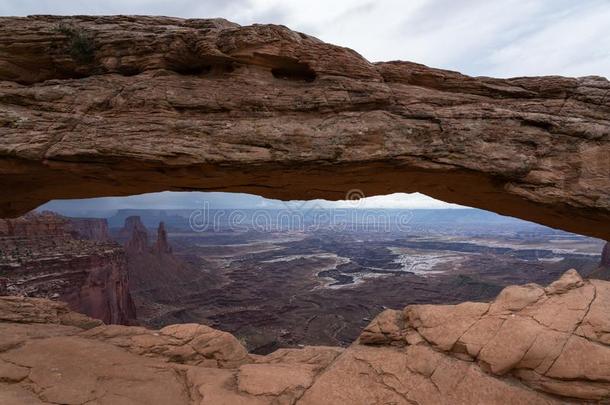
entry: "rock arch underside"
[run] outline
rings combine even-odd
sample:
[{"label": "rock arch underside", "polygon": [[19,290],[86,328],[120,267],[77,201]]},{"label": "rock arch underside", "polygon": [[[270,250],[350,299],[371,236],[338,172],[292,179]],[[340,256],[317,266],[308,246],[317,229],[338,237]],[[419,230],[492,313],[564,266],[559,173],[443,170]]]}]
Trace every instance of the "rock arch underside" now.
[{"label": "rock arch underside", "polygon": [[[370,63],[355,52],[276,25],[240,26],[222,19],[192,20],[158,17],[36,17],[0,19],[0,217],[19,216],[51,199],[122,195],[165,190],[205,190],[249,192],[280,199],[343,198],[348,190],[359,189],[368,195],[418,191],[443,200],[486,209],[586,235],[610,240],[610,81],[600,77],[474,78],[409,62]],[[566,401],[610,401],[610,281],[584,280],[573,269],[547,288],[533,284],[505,288],[494,302],[453,305],[411,305],[400,311],[388,310],[377,316],[350,348],[311,347],[279,350],[267,356],[250,355],[232,335],[199,325],[174,325],[156,332],[138,327],[108,325],[69,311],[65,305],[41,299],[0,296],[0,403],[113,403],[292,404],[562,403]]]}]

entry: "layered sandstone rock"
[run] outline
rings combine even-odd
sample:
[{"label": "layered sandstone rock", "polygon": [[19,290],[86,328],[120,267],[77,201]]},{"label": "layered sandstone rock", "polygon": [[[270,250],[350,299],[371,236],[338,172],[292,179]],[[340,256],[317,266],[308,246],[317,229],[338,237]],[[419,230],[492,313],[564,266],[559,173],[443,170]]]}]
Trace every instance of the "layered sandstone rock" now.
[{"label": "layered sandstone rock", "polygon": [[7,294],[51,298],[67,302],[72,309],[102,320],[108,323],[127,324],[135,320],[135,309],[130,295],[125,251],[117,244],[108,240],[108,228],[105,220],[83,219],[72,220],[49,212],[39,214],[33,213],[14,220],[0,220],[0,278],[4,279],[3,293]]},{"label": "layered sandstone rock", "polygon": [[109,241],[111,240],[109,232],[107,220],[99,218],[70,218],[69,222],[72,230],[72,235],[78,239],[81,239],[97,241]]},{"label": "layered sandstone rock", "polygon": [[138,327],[106,325],[68,311],[65,305],[41,299],[0,297],[0,402],[18,405],[50,403],[151,404],[305,404],[309,405],[340,404],[555,404],[598,401],[605,404],[610,398],[610,320],[607,309],[610,304],[610,281],[585,281],[572,269],[559,280],[545,288],[534,284],[507,287],[492,303],[467,303],[456,305],[411,305],[401,311],[387,310],[370,323],[357,342],[347,349],[327,347],[306,347],[302,349],[282,349],[265,356],[249,355],[237,340],[229,334],[196,324],[172,325],[157,331]]},{"label": "layered sandstone rock", "polygon": [[366,195],[419,191],[440,199],[483,208],[610,240],[610,96],[610,82],[600,77],[567,78],[557,77],[499,79],[469,77],[408,62],[369,63],[355,52],[276,25],[239,26],[224,20],[188,20],[160,17],[69,17],[36,16],[0,19],[0,189],[12,191],[0,195],[0,216],[18,215],[52,198],[131,194],[168,189],[242,191],[283,199],[344,198],[349,189],[360,188]]},{"label": "layered sandstone rock", "polygon": [[59,215],[49,211],[45,211],[40,213],[29,213],[20,218],[12,219],[0,219],[0,237],[6,238],[9,237],[57,237],[67,237],[70,233],[70,228],[69,221],[65,218]]},{"label": "layered sandstone rock", "polygon": [[104,242],[110,240],[108,225],[106,219],[96,218],[68,218],[51,211],[44,211],[42,212],[31,212],[19,218],[13,219],[0,219],[0,237],[30,237],[34,238],[43,237],[70,237],[76,239],[98,241]]}]

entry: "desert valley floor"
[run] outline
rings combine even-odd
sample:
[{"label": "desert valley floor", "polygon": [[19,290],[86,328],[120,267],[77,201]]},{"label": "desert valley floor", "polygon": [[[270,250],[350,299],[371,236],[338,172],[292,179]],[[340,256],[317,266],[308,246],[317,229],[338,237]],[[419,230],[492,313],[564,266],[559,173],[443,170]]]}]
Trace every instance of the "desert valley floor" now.
[{"label": "desert valley floor", "polygon": [[375,316],[386,308],[398,308],[417,303],[445,304],[493,299],[506,285],[532,282],[544,285],[554,280],[569,268],[577,268],[585,274],[598,267],[603,241],[597,240],[475,210],[417,211],[406,231],[391,227],[376,228],[361,222],[338,230],[327,225],[295,230],[290,228],[266,230],[245,226],[238,230],[225,228],[195,232],[186,223],[179,211],[126,211],[108,220],[117,225],[125,215],[140,214],[143,222],[151,227],[165,219],[174,256],[205,274],[206,282],[165,299],[159,298],[158,287],[141,290],[134,295],[139,320],[152,327],[161,327],[171,323],[199,322],[233,333],[254,353],[268,353],[280,347],[295,347],[299,345],[349,345]]}]

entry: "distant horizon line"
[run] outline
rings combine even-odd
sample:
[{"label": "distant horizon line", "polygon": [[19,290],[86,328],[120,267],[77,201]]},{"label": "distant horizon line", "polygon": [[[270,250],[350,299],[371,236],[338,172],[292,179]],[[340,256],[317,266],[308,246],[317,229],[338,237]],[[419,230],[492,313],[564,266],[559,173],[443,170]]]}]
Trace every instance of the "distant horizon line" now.
[{"label": "distant horizon line", "polygon": [[[281,208],[279,207],[209,207],[210,210],[228,209],[241,210],[281,210],[302,211],[325,210],[334,210],[338,209],[345,210],[369,210],[373,209],[380,210],[478,210],[488,212],[495,214],[502,215],[495,212],[485,210],[480,208],[472,207],[385,207],[352,207],[341,206],[337,207],[296,208],[290,207]],[[133,210],[142,211],[167,211],[190,210],[195,210],[202,209],[199,207],[170,208],[133,208],[94,209],[76,209],[60,210],[45,208],[35,208],[32,212],[53,212],[58,213],[61,211],[86,212],[104,212]]]}]

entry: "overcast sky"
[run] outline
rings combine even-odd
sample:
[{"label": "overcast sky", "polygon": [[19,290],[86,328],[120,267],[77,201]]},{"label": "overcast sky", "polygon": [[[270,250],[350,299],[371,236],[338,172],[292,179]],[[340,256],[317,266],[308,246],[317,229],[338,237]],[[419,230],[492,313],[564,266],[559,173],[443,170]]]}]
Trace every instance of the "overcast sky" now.
[{"label": "overcast sky", "polygon": [[[568,76],[598,75],[610,78],[610,0],[348,0],[314,0],[300,1],[278,0],[108,0],[100,1],[66,0],[0,0],[0,15],[59,14],[65,15],[84,14],[121,14],[164,15],[191,18],[223,17],[243,25],[258,23],[283,24],[295,30],[305,32],[325,41],[352,48],[371,61],[410,60],[431,66],[460,71],[466,74],[503,77],[558,74]],[[383,198],[373,198],[368,205],[400,207],[445,206],[422,195],[409,196],[402,194]],[[134,197],[130,200],[106,199],[99,201],[109,206],[120,204],[180,205],[185,202],[177,193],[151,196]],[[218,202],[254,205],[264,204],[263,200],[219,195],[209,197]]]},{"label": "overcast sky", "polygon": [[162,192],[137,195],[126,197],[108,197],[79,200],[55,200],[44,205],[38,210],[51,210],[65,215],[80,216],[89,214],[96,215],[96,211],[124,209],[130,208],[137,209],[191,209],[202,208],[217,209],[221,208],[230,209],[302,209],[309,210],[313,209],[350,208],[418,209],[463,208],[458,205],[445,203],[420,193],[407,194],[403,193],[397,193],[384,196],[376,196],[366,197],[356,201],[339,201],[333,202],[324,200],[296,201],[285,202],[277,200],[272,200],[254,195],[239,193],[211,192]]},{"label": "overcast sky", "polygon": [[597,75],[610,77],[610,0],[338,0],[313,0],[301,1],[279,0],[181,0],[166,1],[150,0],[109,0],[99,1],[65,0],[0,0],[0,15],[57,14],[140,14],[176,16],[188,18],[223,17],[241,24],[264,23],[284,24],[293,29],[313,35],[325,41],[353,48],[371,61],[394,60],[398,59],[414,61],[435,67],[457,70],[467,74],[506,77],[514,76],[559,74],[569,76]]}]

